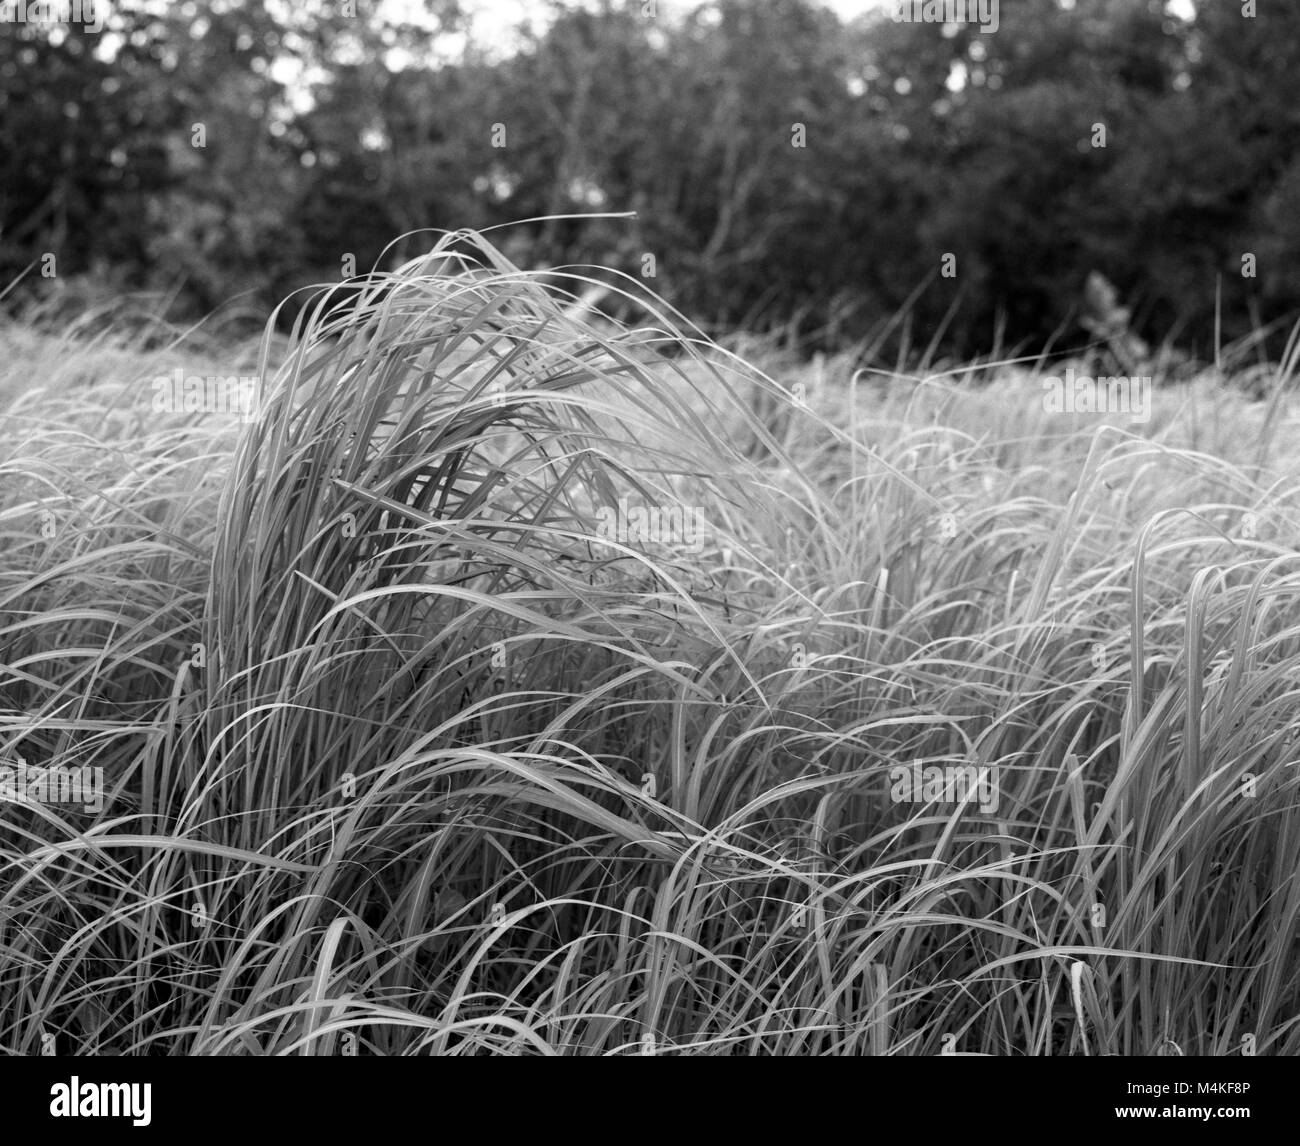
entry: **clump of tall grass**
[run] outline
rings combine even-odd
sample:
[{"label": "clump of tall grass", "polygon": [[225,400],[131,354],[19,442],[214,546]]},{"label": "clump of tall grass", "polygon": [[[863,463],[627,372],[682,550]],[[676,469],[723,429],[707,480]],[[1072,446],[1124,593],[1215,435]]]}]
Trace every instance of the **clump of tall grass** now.
[{"label": "clump of tall grass", "polygon": [[[1300,898],[1295,717],[1300,611],[1292,456],[1257,464],[1180,440],[1186,405],[1157,433],[1050,423],[1010,384],[980,394],[853,392],[853,377],[772,376],[692,339],[653,298],[646,330],[612,333],[572,318],[563,292],[509,266],[480,236],[451,235],[398,272],[324,295],[302,317],[283,362],[267,354],[254,418],[143,417],[129,384],[77,397],[19,396],[0,436],[0,530],[14,555],[0,582],[0,756],[102,767],[110,794],[101,812],[9,805],[0,830],[0,1048],[150,1054],[999,1054],[1296,1053]],[[995,782],[983,795],[899,797],[910,769],[968,769]],[[658,507],[672,528],[650,537],[605,528],[630,507]],[[92,419],[110,408],[129,419],[97,437]],[[688,534],[681,511],[699,506],[706,529]]]}]

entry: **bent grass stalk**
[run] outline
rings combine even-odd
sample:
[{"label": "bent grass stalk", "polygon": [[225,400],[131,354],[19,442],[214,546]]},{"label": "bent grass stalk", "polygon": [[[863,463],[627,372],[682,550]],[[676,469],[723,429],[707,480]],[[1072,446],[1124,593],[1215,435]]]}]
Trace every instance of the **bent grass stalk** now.
[{"label": "bent grass stalk", "polygon": [[[1266,424],[1291,416],[1281,380],[1267,404],[1205,421],[1202,382],[1156,396],[1148,425],[1043,413],[1034,365],[981,363],[984,386],[893,376],[873,395],[851,361],[761,368],[713,345],[629,280],[616,284],[650,319],[639,332],[581,321],[567,292],[511,267],[481,236],[457,232],[399,271],[327,293],[305,310],[287,349],[268,336],[256,371],[266,384],[254,420],[148,414],[149,378],[179,365],[227,376],[239,351],[52,336],[24,327],[0,377],[0,546],[0,756],[105,769],[104,811],[7,804],[0,829],[0,1051],[146,1054],[1155,1054],[1296,1054],[1300,1049],[1297,671],[1300,667],[1297,460]],[[889,768],[912,763],[997,769],[999,806],[890,801]],[[621,503],[704,507],[708,538],[601,537],[598,511]]]}]

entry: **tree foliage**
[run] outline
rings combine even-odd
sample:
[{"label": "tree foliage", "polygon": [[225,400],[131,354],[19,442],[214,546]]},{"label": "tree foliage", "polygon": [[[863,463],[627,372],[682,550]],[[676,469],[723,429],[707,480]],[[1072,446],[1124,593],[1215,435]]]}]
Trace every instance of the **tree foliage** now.
[{"label": "tree foliage", "polygon": [[[404,24],[365,4],[222,0],[166,6],[131,0],[113,5],[99,34],[73,23],[0,25],[0,281],[32,289],[52,253],[59,278],[92,274],[118,288],[167,289],[181,312],[203,313],[240,294],[262,310],[299,287],[415,254],[421,228],[476,228],[549,217],[515,230],[508,249],[524,263],[610,265],[635,276],[654,268],[652,286],[707,326],[785,327],[812,346],[863,340],[909,309],[885,345],[937,331],[947,354],[984,353],[999,338],[1026,348],[1084,338],[1077,321],[1082,282],[1095,269],[1116,283],[1148,338],[1176,335],[1193,352],[1210,353],[1217,296],[1225,338],[1292,314],[1300,297],[1299,79],[1291,65],[1300,41],[1300,7],[1207,2],[1191,21],[1169,14],[1160,0],[1003,0],[995,35],[973,25],[893,22],[885,9],[846,25],[811,0],[714,0],[678,17],[644,2],[556,3],[509,44],[477,44],[456,4],[430,1]],[[575,213],[636,211],[635,219],[557,219]]]}]

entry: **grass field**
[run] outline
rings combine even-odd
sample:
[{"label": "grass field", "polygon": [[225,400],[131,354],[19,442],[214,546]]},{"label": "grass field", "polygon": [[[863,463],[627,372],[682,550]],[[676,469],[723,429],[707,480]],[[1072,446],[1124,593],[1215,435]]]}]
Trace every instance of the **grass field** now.
[{"label": "grass field", "polygon": [[[0,779],[103,778],[102,807],[50,796],[0,805],[0,1052],[122,1054],[1292,1055],[1300,1052],[1300,503],[1300,452],[1290,367],[1250,374],[1265,400],[1248,400],[1230,363],[1155,392],[1149,419],[1047,409],[1042,365],[1006,363],[911,378],[855,371],[848,359],[795,360],[591,328],[508,267],[467,277],[438,252],[341,317],[315,316],[290,344],[232,348],[193,332],[177,340],[124,327],[62,332],[36,322],[0,334]],[[223,389],[154,384],[179,377],[256,378],[257,407],[246,418]]]}]

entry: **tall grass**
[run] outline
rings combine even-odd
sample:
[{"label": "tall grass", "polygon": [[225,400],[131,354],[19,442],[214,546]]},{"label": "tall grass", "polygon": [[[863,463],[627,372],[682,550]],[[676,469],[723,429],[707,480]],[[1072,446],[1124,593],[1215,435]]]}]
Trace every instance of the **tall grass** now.
[{"label": "tall grass", "polygon": [[[0,758],[102,768],[109,795],[97,813],[51,803],[5,804],[0,836],[0,1050],[114,1054],[1297,1054],[1299,590],[1295,455],[1286,434],[1260,435],[1291,415],[1284,395],[1267,407],[1227,398],[1210,378],[1161,394],[1150,424],[1044,414],[1033,369],[998,366],[989,385],[855,374],[845,361],[761,369],[698,339],[651,297],[647,328],[623,332],[573,319],[563,292],[511,267],[480,237],[456,235],[396,273],[318,299],[285,351],[266,343],[254,418],[152,410],[149,376],[209,361],[183,342],[149,350],[7,331],[0,454]],[[996,802],[897,799],[895,767],[973,767],[996,777]],[[701,509],[702,531],[610,538],[611,508]],[[75,359],[110,376],[61,388]]]}]

